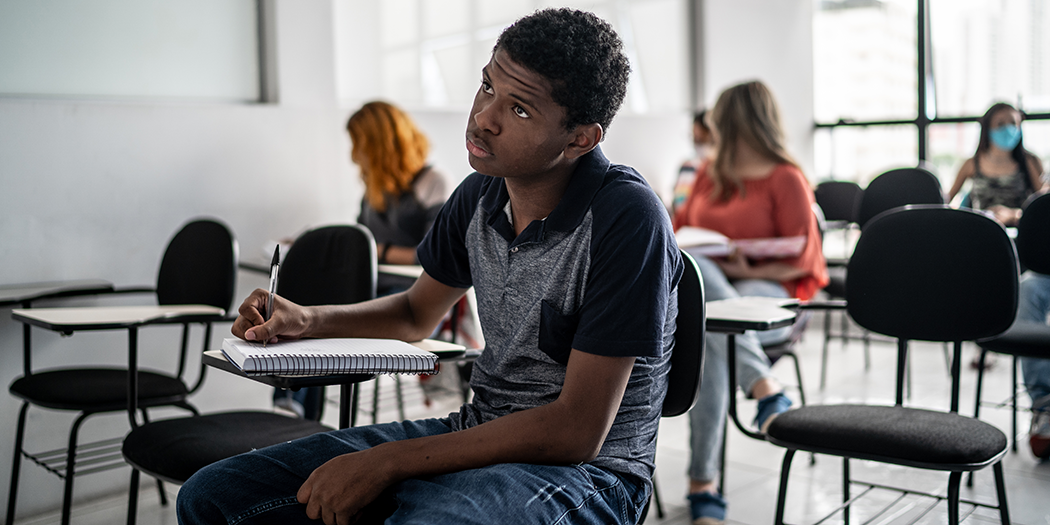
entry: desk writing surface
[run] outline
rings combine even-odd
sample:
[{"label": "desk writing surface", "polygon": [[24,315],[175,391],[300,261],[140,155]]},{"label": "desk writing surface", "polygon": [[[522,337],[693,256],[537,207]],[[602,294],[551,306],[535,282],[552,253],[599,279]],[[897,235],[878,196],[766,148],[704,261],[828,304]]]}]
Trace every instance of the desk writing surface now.
[{"label": "desk writing surface", "polygon": [[0,306],[16,304],[23,302],[52,297],[60,297],[65,295],[86,294],[108,292],[114,290],[111,282],[99,279],[85,279],[81,280],[58,281],[18,284],[0,286]]},{"label": "desk writing surface", "polygon": [[798,299],[783,299],[763,297],[741,297],[728,299],[706,302],[706,325],[709,330],[719,332],[731,332],[747,330],[769,330],[789,325],[795,321],[797,313],[784,307],[798,304]]},{"label": "desk writing surface", "polygon": [[161,323],[187,317],[222,317],[225,313],[224,309],[206,305],[148,305],[144,306],[111,306],[59,308],[17,309],[12,311],[12,317],[17,320],[45,328],[58,331],[89,330],[120,328],[153,323]]}]

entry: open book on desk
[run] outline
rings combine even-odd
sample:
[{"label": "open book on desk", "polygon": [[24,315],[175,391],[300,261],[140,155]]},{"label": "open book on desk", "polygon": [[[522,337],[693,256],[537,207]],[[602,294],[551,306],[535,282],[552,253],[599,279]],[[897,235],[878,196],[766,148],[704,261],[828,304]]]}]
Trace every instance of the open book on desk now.
[{"label": "open book on desk", "polygon": [[795,257],[801,254],[805,246],[806,236],[742,239],[732,240],[719,232],[702,228],[683,226],[675,234],[679,247],[693,255],[701,255],[711,257],[723,257],[737,251],[752,259]]},{"label": "open book on desk", "polygon": [[[221,349],[226,358],[248,375],[320,376],[324,375],[397,373],[426,374],[435,373],[438,355],[405,342],[390,339],[351,338],[302,339],[269,344],[265,347],[260,343],[246,341],[236,338],[225,338]],[[434,349],[437,342],[430,342],[428,346]]]}]

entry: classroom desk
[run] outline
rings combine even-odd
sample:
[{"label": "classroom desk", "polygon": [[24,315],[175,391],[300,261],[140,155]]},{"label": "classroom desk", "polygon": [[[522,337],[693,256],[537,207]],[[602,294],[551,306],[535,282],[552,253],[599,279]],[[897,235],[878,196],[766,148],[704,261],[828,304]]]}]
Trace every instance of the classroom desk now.
[{"label": "classroom desk", "polygon": [[135,415],[137,408],[138,377],[137,370],[137,342],[138,328],[148,325],[194,322],[221,321],[226,311],[221,308],[204,305],[148,305],[146,306],[116,306],[57,308],[17,309],[12,311],[12,318],[29,326],[35,326],[68,335],[78,331],[91,331],[121,329],[128,330],[129,338],[128,361],[129,376],[128,387],[128,409],[130,422],[133,428],[137,426]]},{"label": "classroom desk", "polygon": [[727,356],[731,394],[729,398],[729,416],[740,431],[752,438],[765,441],[765,435],[748,430],[739,420],[736,410],[736,348],[735,337],[749,330],[764,331],[790,326],[796,319],[798,311],[788,308],[796,308],[799,304],[799,300],[758,297],[740,297],[735,298],[706,302],[706,329],[710,332],[727,334]]},{"label": "classroom desk", "polygon": [[[340,395],[339,428],[348,428],[356,425],[356,410],[358,395],[356,384],[376,378],[376,374],[347,374],[315,376],[248,375],[225,357],[221,350],[210,350],[205,352],[202,359],[206,365],[277,388],[294,389],[322,386],[340,385]],[[439,341],[423,340],[412,344],[422,349],[433,352],[439,356],[438,363],[471,360],[481,353],[477,350],[468,350],[461,346]]]},{"label": "classroom desk", "polygon": [[[32,303],[38,300],[104,293],[112,292],[114,288],[111,282],[99,279],[86,279],[17,284],[0,286],[0,307],[19,305],[25,309],[32,308]],[[31,326],[23,323],[23,358],[24,374],[29,375],[31,371]]]}]

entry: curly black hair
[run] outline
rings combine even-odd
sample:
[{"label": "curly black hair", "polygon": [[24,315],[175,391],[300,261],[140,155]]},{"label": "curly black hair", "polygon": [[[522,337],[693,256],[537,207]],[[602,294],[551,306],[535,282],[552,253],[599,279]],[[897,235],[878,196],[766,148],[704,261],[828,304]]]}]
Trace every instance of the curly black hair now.
[{"label": "curly black hair", "polygon": [[506,29],[497,40],[493,52],[502,49],[517,63],[543,76],[551,82],[553,100],[568,110],[564,125],[569,131],[579,125],[598,123],[606,131],[625,98],[630,68],[621,40],[609,24],[591,13],[565,8],[541,10],[520,19]]}]

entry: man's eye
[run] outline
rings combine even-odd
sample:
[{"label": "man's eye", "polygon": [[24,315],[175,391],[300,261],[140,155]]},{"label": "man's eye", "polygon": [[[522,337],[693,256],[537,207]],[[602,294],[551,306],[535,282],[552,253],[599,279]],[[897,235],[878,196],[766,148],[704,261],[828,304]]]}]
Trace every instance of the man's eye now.
[{"label": "man's eye", "polygon": [[513,110],[516,115],[522,118],[529,118],[530,116],[528,112],[523,108],[520,106],[514,106]]},{"label": "man's eye", "polygon": [[483,80],[481,83],[481,88],[483,92],[491,94],[493,91],[491,86],[488,82]]}]

